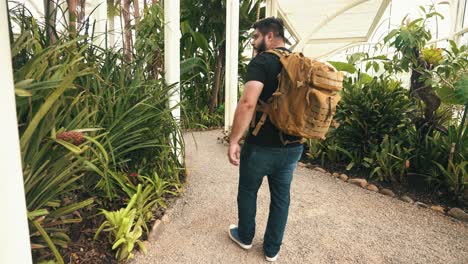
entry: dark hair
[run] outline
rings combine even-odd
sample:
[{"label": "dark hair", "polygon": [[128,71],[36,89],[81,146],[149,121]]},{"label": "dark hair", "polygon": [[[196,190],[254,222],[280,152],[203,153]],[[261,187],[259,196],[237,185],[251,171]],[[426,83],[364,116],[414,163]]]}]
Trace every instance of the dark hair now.
[{"label": "dark hair", "polygon": [[280,37],[284,40],[286,40],[284,34],[284,23],[282,19],[274,17],[269,17],[260,20],[254,23],[252,27],[259,30],[263,35],[265,35],[270,32],[274,32],[273,33],[275,37]]}]

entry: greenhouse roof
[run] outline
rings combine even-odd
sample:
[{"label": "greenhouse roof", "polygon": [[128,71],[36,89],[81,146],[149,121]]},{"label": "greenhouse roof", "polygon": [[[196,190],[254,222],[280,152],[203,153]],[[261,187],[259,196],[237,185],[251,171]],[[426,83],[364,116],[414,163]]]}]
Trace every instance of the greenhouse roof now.
[{"label": "greenhouse roof", "polygon": [[292,38],[293,49],[297,51],[302,51],[306,56],[315,57],[322,56],[351,44],[361,42],[367,42],[374,31],[390,1],[391,0],[336,0],[332,1],[314,0],[277,0],[277,14],[284,19],[289,32]]}]

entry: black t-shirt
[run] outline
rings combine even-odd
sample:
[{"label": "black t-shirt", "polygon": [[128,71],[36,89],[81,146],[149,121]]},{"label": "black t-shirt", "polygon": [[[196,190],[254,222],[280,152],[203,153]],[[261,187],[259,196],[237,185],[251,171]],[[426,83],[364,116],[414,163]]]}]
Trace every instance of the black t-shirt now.
[{"label": "black t-shirt", "polygon": [[[282,71],[282,66],[277,56],[271,53],[263,52],[254,57],[247,66],[247,72],[245,78],[245,82],[253,80],[262,82],[264,86],[260,96],[261,100],[266,102],[272,95],[278,86],[278,74]],[[298,142],[283,145],[280,139],[279,130],[273,125],[268,117],[256,136],[255,137],[252,133],[254,129],[250,125],[246,141],[248,143],[268,147],[292,147],[302,145]],[[283,133],[283,139],[290,141],[299,140],[299,137],[288,135]],[[255,125],[258,123],[262,115],[262,112],[256,112]],[[286,51],[290,51],[287,48],[278,48]]]}]

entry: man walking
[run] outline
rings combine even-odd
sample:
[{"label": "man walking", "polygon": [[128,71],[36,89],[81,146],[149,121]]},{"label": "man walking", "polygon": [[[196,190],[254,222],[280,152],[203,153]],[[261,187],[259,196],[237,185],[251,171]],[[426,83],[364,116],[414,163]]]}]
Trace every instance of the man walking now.
[{"label": "man walking", "polygon": [[256,114],[255,109],[259,99],[266,102],[278,87],[278,74],[283,70],[278,56],[263,51],[274,49],[290,52],[285,46],[284,27],[282,20],[270,16],[253,24],[254,34],[253,45],[257,54],[248,65],[244,93],[240,99],[236,110],[230,138],[228,156],[231,163],[239,168],[239,181],[237,201],[238,205],[238,225],[230,225],[229,230],[229,237],[243,249],[250,249],[255,232],[255,225],[257,193],[262,183],[263,177],[267,176],[271,199],[270,204],[268,221],[264,237],[263,247],[265,255],[267,261],[276,261],[282,242],[287,221],[290,202],[290,189],[293,173],[304,149],[299,137],[283,134],[267,118],[260,130],[254,133],[254,127],[250,127],[245,143],[241,150],[239,141],[254,116],[255,124],[261,121],[260,114]]}]

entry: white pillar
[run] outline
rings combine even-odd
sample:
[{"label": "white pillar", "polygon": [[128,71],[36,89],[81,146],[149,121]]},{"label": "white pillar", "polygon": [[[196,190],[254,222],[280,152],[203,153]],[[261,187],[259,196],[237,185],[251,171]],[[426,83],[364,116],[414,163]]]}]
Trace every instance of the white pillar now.
[{"label": "white pillar", "polygon": [[[180,40],[181,36],[180,25],[180,0],[164,0],[164,16],[165,20],[164,33],[164,58],[165,80],[168,85],[172,85],[175,84],[171,92],[171,96],[169,100],[169,106],[172,110],[172,115],[180,126],[180,106],[175,107],[180,103]],[[179,161],[182,162],[181,147],[179,143],[181,139],[176,135],[174,135],[173,146],[175,152],[179,158]]]},{"label": "white pillar", "polygon": [[0,222],[0,263],[32,263],[30,240],[27,219],[27,214],[20,154],[20,147],[16,111],[10,48],[7,15],[6,1],[0,1],[0,37],[3,43],[0,52],[0,77],[3,83],[0,93],[0,122],[2,125],[2,134],[0,137],[0,170],[2,173],[2,184],[0,184],[0,200],[2,203]]},{"label": "white pillar", "polygon": [[[95,38],[93,42],[101,47],[105,48],[105,36],[107,20],[107,1],[103,0],[99,1],[93,1],[86,5],[86,13],[88,14],[92,11],[90,22],[90,26],[92,27],[92,22],[93,24],[95,19],[96,25],[94,34]],[[109,46],[111,46],[109,42]]]},{"label": "white pillar", "polygon": [[225,81],[225,124],[224,128],[226,132],[229,131],[233,123],[235,110],[237,105],[238,77],[238,54],[239,32],[239,0],[226,0],[226,58]]},{"label": "white pillar", "polygon": [[266,0],[266,17],[270,17],[272,16],[277,17],[278,15],[278,5],[277,0]]}]

